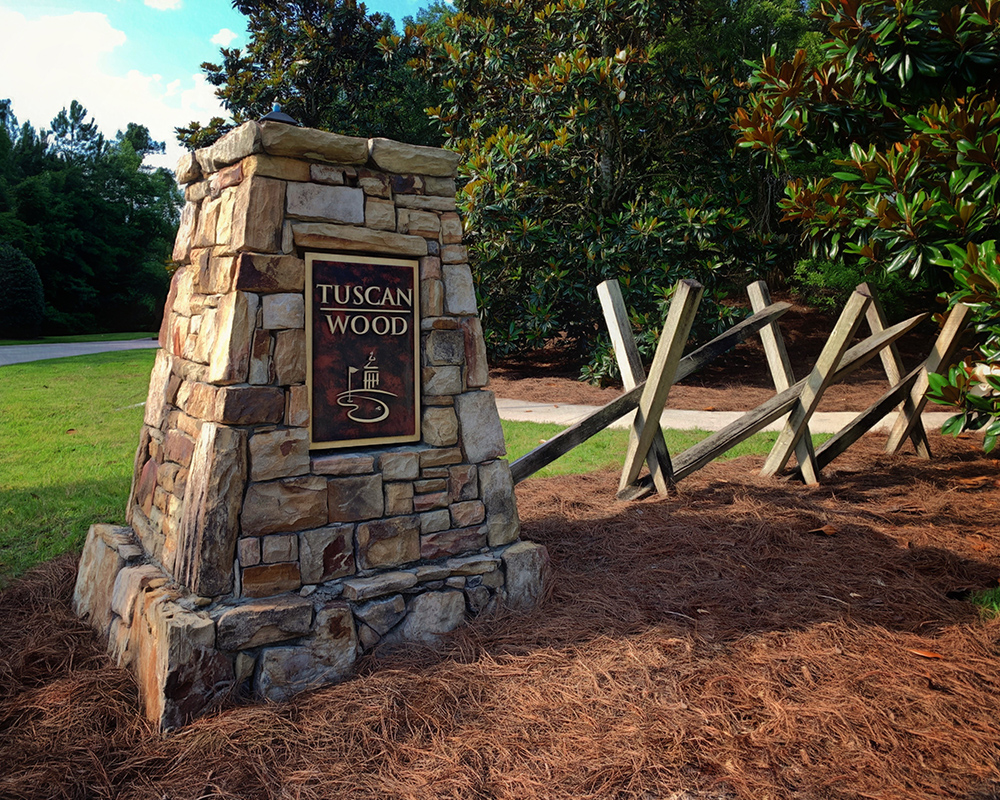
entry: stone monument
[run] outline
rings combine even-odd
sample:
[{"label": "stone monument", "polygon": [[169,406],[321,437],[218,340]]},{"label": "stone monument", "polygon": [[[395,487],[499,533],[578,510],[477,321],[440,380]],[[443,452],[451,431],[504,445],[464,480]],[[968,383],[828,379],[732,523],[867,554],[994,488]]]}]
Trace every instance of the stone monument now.
[{"label": "stone monument", "polygon": [[146,403],[125,527],[93,525],[84,546],[74,598],[75,610],[107,638],[111,656],[137,673],[148,716],[163,729],[177,727],[234,693],[271,700],[345,678],[360,655],[383,643],[434,642],[440,635],[501,604],[526,609],[541,600],[549,562],[544,547],[519,539],[519,524],[499,419],[488,381],[483,338],[455,200],[457,155],[440,149],[349,137],[267,120],[243,124],[212,146],[183,157],[176,174],[187,195],[173,256],[176,262]]}]

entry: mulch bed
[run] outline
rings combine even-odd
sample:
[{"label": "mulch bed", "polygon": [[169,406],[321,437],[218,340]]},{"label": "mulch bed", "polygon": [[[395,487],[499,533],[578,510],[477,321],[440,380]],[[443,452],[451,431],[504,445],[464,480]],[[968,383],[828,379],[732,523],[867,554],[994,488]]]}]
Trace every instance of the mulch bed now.
[{"label": "mulch bed", "polygon": [[553,591],[542,607],[527,615],[506,614],[478,621],[447,640],[441,648],[385,652],[363,663],[358,678],[281,704],[229,708],[162,739],[140,717],[136,685],[128,673],[111,667],[96,640],[68,609],[76,565],[67,557],[45,565],[0,595],[0,797],[7,798],[488,798],[634,798],[643,800],[1000,798],[1000,620],[987,620],[965,599],[969,590],[995,586],[1000,575],[1000,462],[978,450],[978,440],[932,437],[934,461],[881,454],[879,437],[868,437],[827,469],[822,486],[813,487],[758,477],[759,457],[714,464],[681,483],[677,496],[628,504],[613,501],[617,476],[606,473],[528,481],[517,488],[525,536],[548,546],[553,559]]}]

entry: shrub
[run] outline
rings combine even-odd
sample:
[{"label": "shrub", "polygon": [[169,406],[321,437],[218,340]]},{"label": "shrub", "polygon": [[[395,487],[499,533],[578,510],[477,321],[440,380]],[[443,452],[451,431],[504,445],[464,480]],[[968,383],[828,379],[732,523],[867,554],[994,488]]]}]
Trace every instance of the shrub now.
[{"label": "shrub", "polygon": [[8,338],[27,339],[35,338],[40,335],[44,321],[44,294],[41,280],[34,264],[18,249],[3,242],[0,246],[0,335]]}]

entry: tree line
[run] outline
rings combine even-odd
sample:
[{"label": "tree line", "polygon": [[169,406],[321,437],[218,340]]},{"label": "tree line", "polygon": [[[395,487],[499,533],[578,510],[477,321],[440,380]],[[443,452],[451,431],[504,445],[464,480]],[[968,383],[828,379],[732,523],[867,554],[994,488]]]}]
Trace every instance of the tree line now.
[{"label": "tree line", "polygon": [[27,122],[19,124],[9,100],[0,100],[0,335],[23,338],[46,334],[63,334],[154,329],[158,325],[168,283],[168,266],[182,198],[171,173],[165,169],[152,170],[142,166],[145,155],[164,152],[164,143],[153,141],[146,127],[132,122],[112,139],[106,138],[81,104],[75,100],[52,121],[50,129],[37,129]]}]

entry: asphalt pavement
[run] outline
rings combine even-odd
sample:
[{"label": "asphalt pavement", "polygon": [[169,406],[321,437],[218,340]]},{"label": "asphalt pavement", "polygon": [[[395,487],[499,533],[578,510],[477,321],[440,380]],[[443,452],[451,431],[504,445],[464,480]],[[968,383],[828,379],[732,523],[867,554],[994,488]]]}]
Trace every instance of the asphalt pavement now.
[{"label": "asphalt pavement", "polygon": [[[39,344],[0,346],[0,366],[33,361],[93,354],[101,352],[157,348],[159,343],[154,339],[147,338],[134,340],[55,344]],[[569,426],[581,420],[599,407],[586,405],[543,403],[497,398],[497,404],[500,417],[507,420],[558,424]],[[661,417],[661,426],[668,429],[717,431],[739,418],[743,412],[731,412],[665,409]],[[837,433],[856,416],[856,412],[817,412],[810,418],[810,428],[813,433]],[[952,414],[937,412],[925,412],[922,417],[926,429],[938,429]],[[629,428],[632,423],[634,412],[612,423],[611,428]],[[892,426],[894,411],[877,425],[872,430],[886,430]],[[781,430],[785,418],[780,418],[764,430]]]}]

